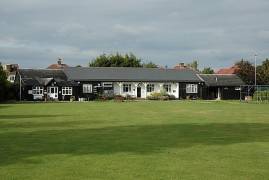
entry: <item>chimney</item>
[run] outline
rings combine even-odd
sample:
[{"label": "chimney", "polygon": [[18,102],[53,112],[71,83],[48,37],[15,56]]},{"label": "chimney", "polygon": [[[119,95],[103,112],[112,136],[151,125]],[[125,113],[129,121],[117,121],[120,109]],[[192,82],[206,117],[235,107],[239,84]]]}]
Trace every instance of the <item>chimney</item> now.
[{"label": "chimney", "polygon": [[58,58],[58,62],[57,60],[58,65],[62,65],[63,59],[62,58]]},{"label": "chimney", "polygon": [[186,69],[187,67],[184,63],[180,63],[178,64],[173,68],[176,69]]}]

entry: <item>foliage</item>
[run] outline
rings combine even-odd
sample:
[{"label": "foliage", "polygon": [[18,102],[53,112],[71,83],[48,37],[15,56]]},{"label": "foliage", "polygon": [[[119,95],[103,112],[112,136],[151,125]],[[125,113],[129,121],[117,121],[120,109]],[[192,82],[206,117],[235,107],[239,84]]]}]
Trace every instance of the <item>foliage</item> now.
[{"label": "foliage", "polygon": [[143,67],[148,68],[158,68],[158,65],[157,65],[152,62],[148,62],[150,63],[145,63],[144,62]]},{"label": "foliage", "polygon": [[242,60],[234,64],[239,68],[239,69],[237,73],[238,76],[247,84],[251,85],[255,84],[255,67],[248,61],[242,59]]},{"label": "foliage", "polygon": [[148,96],[147,97],[148,100],[174,100],[176,99],[174,95],[172,95],[166,94],[168,93],[164,90],[159,91],[161,92],[154,92],[152,93]]},{"label": "foliage", "polygon": [[147,99],[152,100],[160,100],[160,99],[163,95],[159,92],[155,92],[151,93],[148,97],[147,95]]},{"label": "foliage", "polygon": [[126,98],[120,95],[115,95],[114,98],[115,101],[123,102],[125,99]]},{"label": "foliage", "polygon": [[9,94],[9,90],[11,87],[8,81],[7,80],[7,76],[3,69],[1,62],[0,65],[0,102],[8,99],[7,94],[8,92]]},{"label": "foliage", "polygon": [[153,68],[157,68],[158,66],[152,62],[146,63],[142,63],[140,58],[138,58],[133,54],[131,53],[123,55],[118,53],[115,55],[112,54],[110,55],[103,54],[99,56],[92,60],[89,64],[90,67],[140,67]]},{"label": "foliage", "polygon": [[90,67],[142,67],[141,61],[142,60],[138,58],[133,54],[132,53],[128,54],[122,55],[118,53],[116,53],[116,55],[111,54],[111,55],[102,54],[96,58],[91,62],[89,64]]},{"label": "foliage", "polygon": [[187,64],[187,67],[194,69],[194,70],[198,71],[198,61],[195,60],[191,63]]},{"label": "foliage", "polygon": [[214,74],[214,70],[210,67],[206,67],[200,72],[203,74]]},{"label": "foliage", "polygon": [[267,58],[266,60],[262,62],[262,65],[258,66],[257,69],[257,81],[259,85],[269,85],[269,59]]}]

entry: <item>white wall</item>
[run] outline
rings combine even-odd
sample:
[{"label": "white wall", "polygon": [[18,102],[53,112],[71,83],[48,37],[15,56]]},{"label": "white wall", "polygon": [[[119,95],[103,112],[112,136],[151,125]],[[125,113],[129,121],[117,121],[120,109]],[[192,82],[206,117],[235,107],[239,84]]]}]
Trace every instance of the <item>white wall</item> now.
[{"label": "white wall", "polygon": [[[171,92],[168,92],[168,94],[173,95],[177,98],[179,98],[179,87],[178,83],[164,83],[148,82],[144,83],[130,82],[116,82],[114,83],[113,84],[114,90],[114,94],[116,95],[120,95],[125,96],[129,95],[133,97],[137,97],[137,86],[140,86],[141,88],[141,98],[145,98],[151,94],[150,92],[146,92],[146,88],[147,84],[154,84],[154,92],[160,92],[164,84],[171,84]],[[131,84],[131,91],[127,93],[125,92],[123,92],[123,84]]]}]

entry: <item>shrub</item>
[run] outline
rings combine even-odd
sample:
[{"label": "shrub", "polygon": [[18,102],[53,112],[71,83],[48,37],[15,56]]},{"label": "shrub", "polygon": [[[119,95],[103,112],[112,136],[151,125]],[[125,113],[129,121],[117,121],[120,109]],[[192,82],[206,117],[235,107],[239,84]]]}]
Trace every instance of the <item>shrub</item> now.
[{"label": "shrub", "polygon": [[128,95],[124,98],[127,100],[134,100],[135,98],[130,95]]},{"label": "shrub", "polygon": [[[152,95],[148,96],[147,95],[147,99],[152,100],[169,100],[170,99],[170,95],[169,95],[164,91],[160,91],[162,92],[154,92],[150,94]],[[171,96],[172,99],[174,96]]]},{"label": "shrub", "polygon": [[175,100],[177,98],[173,95],[169,95],[169,100]]},{"label": "shrub", "polygon": [[161,96],[160,95],[159,100],[163,100],[164,101],[169,100],[169,96]]},{"label": "shrub", "polygon": [[115,95],[114,98],[115,101],[118,101],[123,102],[125,98],[123,96],[119,95]]},{"label": "shrub", "polygon": [[147,95],[147,99],[152,100],[158,100],[161,95],[161,93],[155,92],[151,93],[148,97]]}]

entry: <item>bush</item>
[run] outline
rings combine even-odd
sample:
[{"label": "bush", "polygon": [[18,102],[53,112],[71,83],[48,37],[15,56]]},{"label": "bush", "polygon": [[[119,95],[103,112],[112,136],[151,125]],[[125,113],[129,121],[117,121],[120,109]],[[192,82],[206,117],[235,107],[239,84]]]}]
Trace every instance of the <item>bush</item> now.
[{"label": "bush", "polygon": [[123,102],[125,98],[123,96],[119,95],[115,95],[114,98],[115,101],[118,101]]},{"label": "bush", "polygon": [[134,100],[135,98],[130,95],[128,95],[124,98],[127,100]]},{"label": "bush", "polygon": [[169,95],[169,100],[175,100],[177,98],[173,95]]},{"label": "bush", "polygon": [[175,100],[175,96],[171,95],[169,95],[165,92],[161,92],[163,91],[159,92],[154,92],[150,94],[152,95],[148,96],[147,95],[147,99],[152,100],[164,100],[162,101],[172,99],[174,98]]},{"label": "bush", "polygon": [[158,100],[161,95],[161,93],[155,92],[151,93],[148,97],[147,95],[147,99],[152,100]]}]

